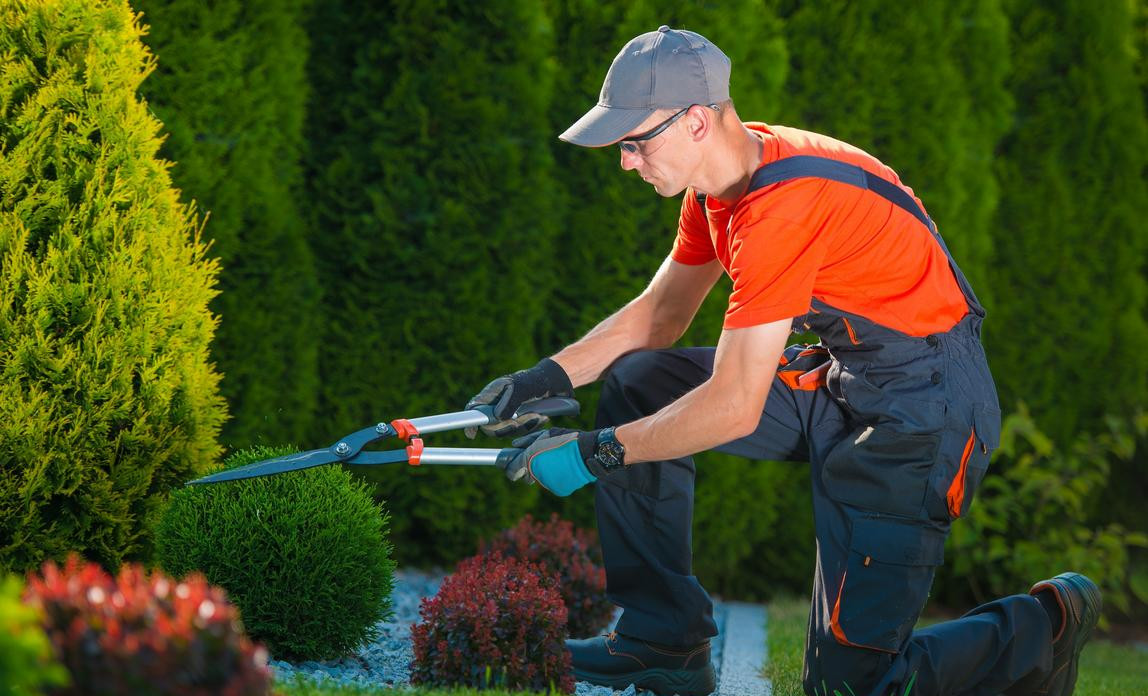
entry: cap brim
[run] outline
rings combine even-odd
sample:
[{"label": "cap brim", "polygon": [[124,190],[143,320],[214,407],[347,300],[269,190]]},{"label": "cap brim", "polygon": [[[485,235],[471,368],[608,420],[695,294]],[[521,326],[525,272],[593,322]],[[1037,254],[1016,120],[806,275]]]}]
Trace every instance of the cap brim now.
[{"label": "cap brim", "polygon": [[562,140],[582,147],[602,147],[614,144],[639,125],[655,112],[655,109],[633,109],[611,108],[600,105],[596,105],[558,137]]}]

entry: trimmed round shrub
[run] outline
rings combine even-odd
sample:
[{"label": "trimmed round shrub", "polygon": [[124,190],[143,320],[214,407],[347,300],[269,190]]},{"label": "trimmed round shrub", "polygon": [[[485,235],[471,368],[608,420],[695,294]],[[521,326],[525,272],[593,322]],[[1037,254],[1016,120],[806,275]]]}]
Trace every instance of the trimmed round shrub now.
[{"label": "trimmed round shrub", "polygon": [[587,637],[595,634],[609,623],[614,613],[614,605],[606,599],[606,579],[601,550],[594,531],[574,528],[573,522],[560,519],[557,514],[552,514],[548,522],[539,522],[528,514],[514,527],[503,532],[481,547],[480,553],[519,558],[533,563],[555,580],[568,613],[567,628],[572,637]]},{"label": "trimmed round shrub", "polygon": [[460,562],[456,571],[445,579],[436,596],[422,600],[419,623],[412,628],[414,659],[411,669],[411,683],[438,686],[540,691],[555,690],[565,693],[574,693],[570,653],[565,647],[567,612],[553,578],[533,564],[522,560],[492,554],[472,557]]},{"label": "trimmed round shrub", "polygon": [[53,658],[52,647],[41,625],[40,612],[35,608],[22,602],[23,584],[17,576],[0,577],[0,692],[8,696],[38,696],[44,687],[67,684],[67,673]]},{"label": "trimmed round shrub", "polygon": [[158,572],[149,574],[136,564],[124,565],[115,579],[96,564],[84,562],[73,553],[62,570],[53,561],[45,564],[41,574],[29,576],[28,601],[43,610],[44,627],[59,657],[70,673],[72,686],[48,692],[60,696],[258,696],[270,693],[271,677],[266,650],[253,644],[243,633],[237,612],[220,588],[210,586],[201,575],[193,575],[178,583]]},{"label": "trimmed round shrub", "polygon": [[[322,466],[273,476],[182,488],[173,494],[157,528],[157,552],[160,565],[177,576],[198,569],[212,582],[225,588],[241,610],[249,635],[265,644],[276,658],[290,660],[329,659],[345,655],[377,636],[376,624],[389,616],[394,567],[388,535],[388,515],[371,497],[367,486],[338,466]],[[238,452],[227,459],[224,469],[294,452],[291,447],[256,447]]]}]

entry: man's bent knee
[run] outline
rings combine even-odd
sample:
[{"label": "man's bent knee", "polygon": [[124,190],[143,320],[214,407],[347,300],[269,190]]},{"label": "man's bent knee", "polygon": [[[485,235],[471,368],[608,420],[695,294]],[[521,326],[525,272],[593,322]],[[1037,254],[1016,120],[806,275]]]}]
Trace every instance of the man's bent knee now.
[{"label": "man's bent knee", "polygon": [[621,424],[654,413],[675,400],[708,377],[708,373],[674,349],[659,350],[644,350],[626,354],[614,362],[607,371],[599,403],[599,426]]}]

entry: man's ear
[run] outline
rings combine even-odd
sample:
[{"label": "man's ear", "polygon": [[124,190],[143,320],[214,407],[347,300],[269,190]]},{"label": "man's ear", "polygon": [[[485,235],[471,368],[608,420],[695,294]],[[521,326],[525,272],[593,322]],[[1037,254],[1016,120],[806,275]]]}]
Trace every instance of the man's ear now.
[{"label": "man's ear", "polygon": [[705,138],[717,125],[716,121],[719,116],[714,110],[696,104],[685,116],[687,131],[692,140],[696,142]]}]

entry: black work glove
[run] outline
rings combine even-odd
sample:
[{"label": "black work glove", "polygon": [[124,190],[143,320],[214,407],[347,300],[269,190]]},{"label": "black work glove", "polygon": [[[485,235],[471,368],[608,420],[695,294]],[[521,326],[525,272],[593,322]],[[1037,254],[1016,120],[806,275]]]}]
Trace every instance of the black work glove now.
[{"label": "black work glove", "polygon": [[[549,421],[549,417],[538,414],[524,414],[516,418],[511,418],[523,403],[536,399],[558,396],[570,397],[574,395],[573,386],[568,376],[560,365],[549,358],[543,358],[534,367],[497,378],[489,383],[477,394],[468,401],[465,407],[468,410],[480,405],[491,405],[498,421],[481,427],[483,432],[494,437],[518,436],[544,426]],[[467,428],[465,432],[468,438],[474,439],[477,428]]]}]

